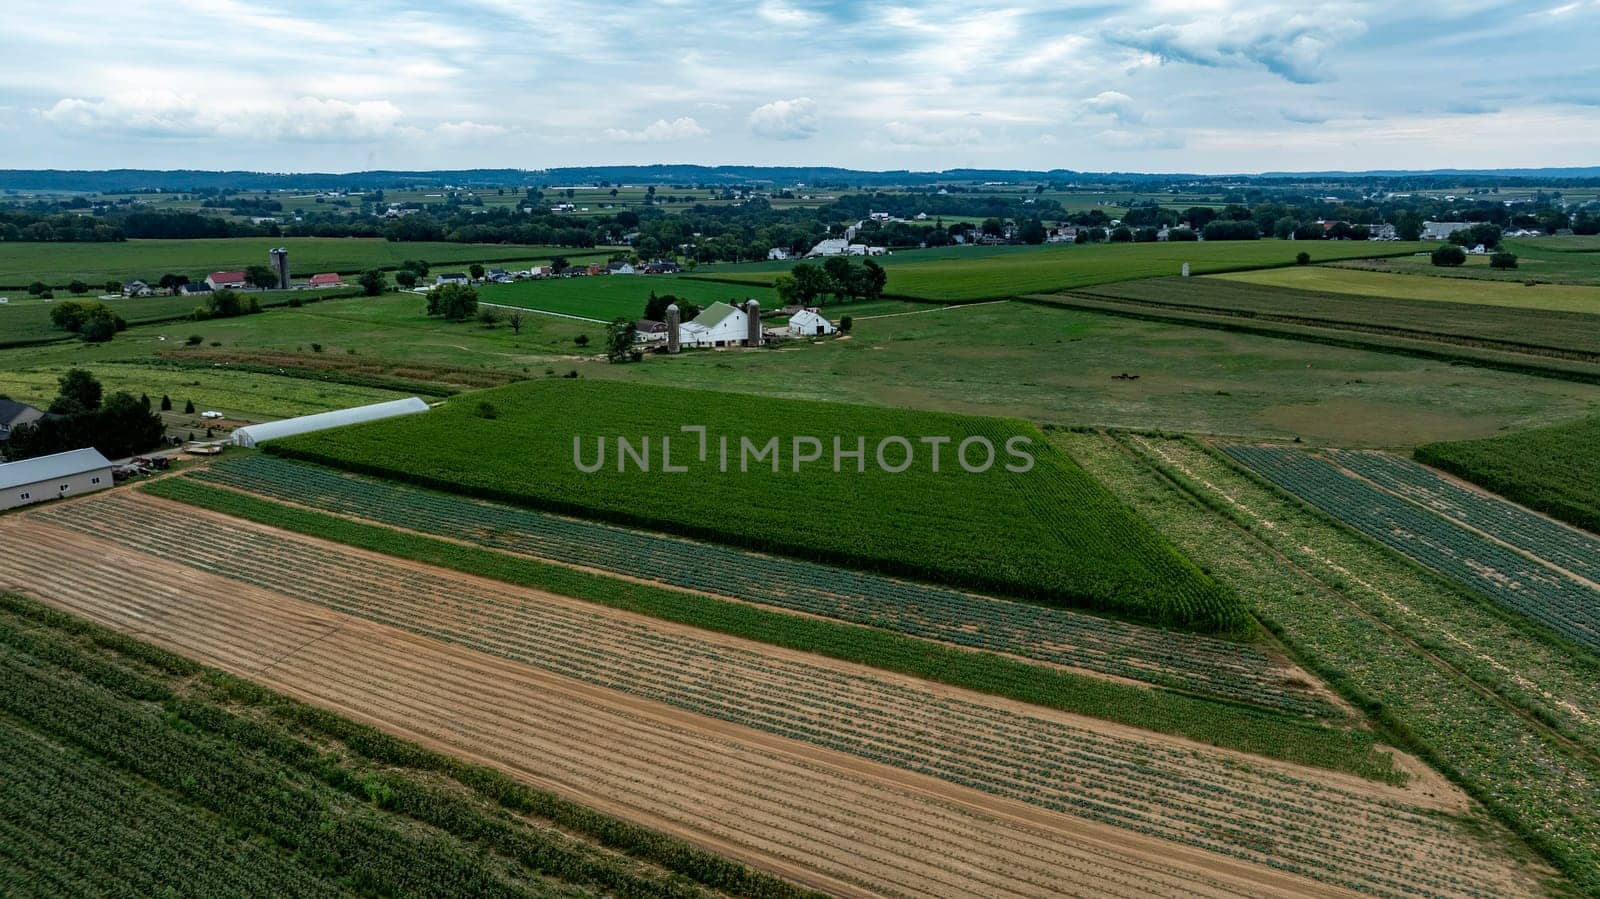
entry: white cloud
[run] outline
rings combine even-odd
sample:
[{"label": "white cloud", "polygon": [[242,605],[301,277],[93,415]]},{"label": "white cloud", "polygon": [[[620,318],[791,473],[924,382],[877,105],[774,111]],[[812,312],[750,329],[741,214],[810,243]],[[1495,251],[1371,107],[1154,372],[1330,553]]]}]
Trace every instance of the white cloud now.
[{"label": "white cloud", "polygon": [[1144,116],[1135,106],[1133,99],[1127,94],[1117,91],[1104,91],[1082,102],[1083,109],[1092,114],[1109,116],[1122,124],[1136,124],[1143,121]]},{"label": "white cloud", "polygon": [[1301,14],[1270,8],[1248,13],[1216,16],[1179,23],[1166,22],[1145,26],[1116,28],[1108,32],[1108,40],[1172,61],[1211,67],[1260,66],[1294,83],[1310,83],[1329,79],[1326,57],[1337,45],[1366,31],[1363,21],[1324,12]]},{"label": "white cloud", "polygon": [[891,143],[903,146],[930,147],[945,147],[976,143],[983,137],[977,128],[968,127],[932,128],[925,126],[893,121],[884,125],[883,132]]},{"label": "white cloud", "polygon": [[1133,131],[1122,129],[1110,129],[1097,133],[1092,139],[1093,143],[1103,146],[1127,150],[1133,149],[1146,150],[1177,149],[1183,147],[1183,141],[1176,136],[1165,132]]},{"label": "white cloud", "polygon": [[757,14],[763,19],[772,24],[787,28],[800,28],[812,26],[818,23],[821,17],[811,12],[777,0],[767,0],[757,7]]},{"label": "white cloud", "polygon": [[239,104],[175,92],[146,90],[120,93],[97,99],[65,98],[39,113],[45,121],[65,130],[103,132],[152,137],[214,137],[293,141],[364,141],[389,137],[401,123],[401,109],[384,99],[353,102],[307,96],[285,101],[261,101]]},{"label": "white cloud", "polygon": [[751,132],[761,137],[776,140],[800,140],[810,138],[817,132],[819,127],[816,112],[817,105],[809,96],[786,100],[777,100],[759,107],[750,114],[748,121]]},{"label": "white cloud", "polygon": [[708,134],[707,129],[703,128],[691,117],[680,117],[670,121],[659,119],[639,130],[630,130],[615,128],[608,128],[602,133],[609,139],[620,142],[643,143],[668,142],[698,138]]}]

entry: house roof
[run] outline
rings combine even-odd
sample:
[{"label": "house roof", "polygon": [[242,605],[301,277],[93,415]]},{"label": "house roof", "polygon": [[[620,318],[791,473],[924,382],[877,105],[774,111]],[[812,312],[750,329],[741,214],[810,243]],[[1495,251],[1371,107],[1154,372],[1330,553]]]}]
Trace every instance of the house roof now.
[{"label": "house roof", "polygon": [[245,273],[242,271],[225,271],[223,272],[214,272],[209,275],[208,279],[214,282],[224,283],[233,282],[241,282],[245,280]]},{"label": "house roof", "polygon": [[312,276],[309,283],[314,284],[327,284],[340,283],[341,279],[337,273],[320,273]]},{"label": "house roof", "polygon": [[189,294],[198,293],[212,292],[212,287],[208,284],[204,282],[190,282],[180,286],[182,291]]},{"label": "house roof", "polygon": [[705,308],[693,322],[707,329],[714,328],[730,316],[739,311],[726,302],[718,301]]},{"label": "house roof", "polygon": [[0,399],[0,426],[8,426],[17,421],[29,412],[40,412],[36,408],[26,404],[7,399]]},{"label": "house roof", "polygon": [[111,467],[111,463],[95,448],[83,448],[55,454],[8,463],[0,464],[0,490],[53,480]]},{"label": "house roof", "polygon": [[638,331],[646,333],[658,333],[666,330],[667,326],[664,322],[646,319],[641,319],[636,321],[635,326]]}]

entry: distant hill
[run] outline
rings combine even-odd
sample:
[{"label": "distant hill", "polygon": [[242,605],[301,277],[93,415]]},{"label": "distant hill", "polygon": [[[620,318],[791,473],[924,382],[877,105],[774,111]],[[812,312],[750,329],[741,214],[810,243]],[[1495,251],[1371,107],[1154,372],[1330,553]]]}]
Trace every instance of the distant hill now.
[{"label": "distant hill", "polygon": [[281,173],[234,171],[116,169],[112,170],[0,170],[0,191],[93,192],[236,190],[365,190],[406,187],[539,187],[593,184],[600,181],[629,184],[763,185],[845,185],[853,187],[920,186],[960,182],[995,182],[1024,185],[1046,182],[1137,186],[1144,189],[1160,184],[1244,185],[1269,182],[1369,183],[1382,180],[1420,189],[1486,185],[1513,180],[1535,180],[1551,186],[1574,186],[1586,182],[1600,182],[1600,167],[1535,168],[1296,172],[1218,175],[1125,172],[1095,173],[1066,170],[954,169],[943,171],[869,171],[830,167],[657,165],[572,167],[541,169],[479,169],[411,171],[383,170],[346,173]]}]

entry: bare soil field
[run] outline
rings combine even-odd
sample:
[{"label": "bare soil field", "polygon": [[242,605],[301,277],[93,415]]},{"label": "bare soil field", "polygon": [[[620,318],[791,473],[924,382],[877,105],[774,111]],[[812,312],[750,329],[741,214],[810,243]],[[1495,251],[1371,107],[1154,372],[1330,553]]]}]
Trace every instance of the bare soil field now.
[{"label": "bare soil field", "polygon": [[583,603],[399,562],[120,491],[7,518],[0,526],[16,589],[371,723],[498,766],[537,783],[831,892],[886,895],[1247,894],[1334,892],[1333,883],[1379,893],[1511,895],[1536,891],[1535,876],[1477,835],[1485,823],[1458,791],[1419,768],[1409,787],[1394,787],[1290,766],[606,610]]}]

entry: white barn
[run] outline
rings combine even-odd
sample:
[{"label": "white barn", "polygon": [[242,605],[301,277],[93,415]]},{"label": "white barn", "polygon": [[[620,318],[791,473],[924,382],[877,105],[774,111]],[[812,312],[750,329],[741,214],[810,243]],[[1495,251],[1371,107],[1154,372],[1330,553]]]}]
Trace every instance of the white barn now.
[{"label": "white barn", "polygon": [[695,319],[680,326],[680,345],[694,347],[740,346],[748,336],[749,321],[748,314],[741,308],[719,301],[702,310]]},{"label": "white barn", "polygon": [[95,448],[84,448],[0,465],[0,511],[57,498],[109,488],[113,485],[112,464]]},{"label": "white barn", "polygon": [[835,334],[838,330],[833,323],[821,315],[817,309],[807,308],[798,312],[790,318],[787,326],[789,334],[793,337],[822,336]]},{"label": "white barn", "polygon": [[416,396],[404,399],[349,408],[242,427],[234,431],[231,436],[232,444],[243,447],[255,447],[259,442],[338,427],[428,411],[428,404]]}]

